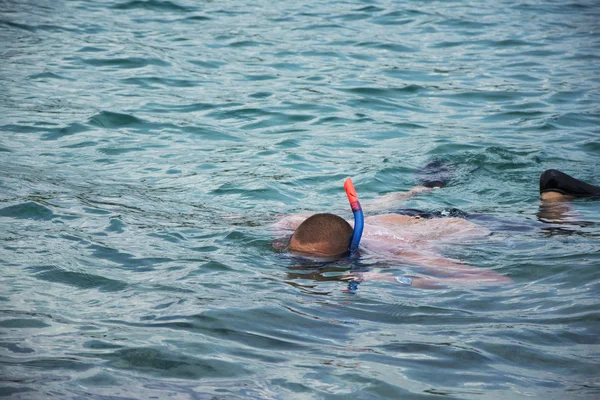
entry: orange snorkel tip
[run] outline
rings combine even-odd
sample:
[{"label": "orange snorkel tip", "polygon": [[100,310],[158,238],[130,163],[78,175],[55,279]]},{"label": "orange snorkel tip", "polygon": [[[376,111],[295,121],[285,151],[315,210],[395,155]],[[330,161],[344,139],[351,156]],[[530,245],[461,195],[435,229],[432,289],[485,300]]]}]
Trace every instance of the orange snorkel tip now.
[{"label": "orange snorkel tip", "polygon": [[353,254],[358,248],[362,234],[364,226],[364,217],[361,206],[352,181],[351,178],[347,178],[344,184],[344,186],[348,199],[354,215],[354,228],[351,240],[349,247],[350,253]]},{"label": "orange snorkel tip", "polygon": [[346,192],[348,199],[353,211],[355,211],[355,209],[360,209],[360,205],[357,194],[355,189],[351,178],[347,178],[344,184],[344,188]]}]

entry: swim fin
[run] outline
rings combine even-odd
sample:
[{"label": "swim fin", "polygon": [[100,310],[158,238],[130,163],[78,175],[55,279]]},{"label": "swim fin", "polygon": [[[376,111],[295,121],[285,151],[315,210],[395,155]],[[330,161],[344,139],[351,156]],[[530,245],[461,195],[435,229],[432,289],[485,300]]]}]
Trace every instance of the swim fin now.
[{"label": "swim fin", "polygon": [[543,172],[540,177],[540,193],[553,192],[557,192],[566,195],[577,197],[596,197],[600,198],[600,187],[595,186],[584,182],[570,176],[560,171],[554,169],[550,169]]},{"label": "swim fin", "polygon": [[438,160],[431,161],[422,168],[418,175],[418,180],[420,181],[421,185],[430,188],[438,187],[439,188],[445,187],[454,176],[454,172],[452,166],[445,162]]}]

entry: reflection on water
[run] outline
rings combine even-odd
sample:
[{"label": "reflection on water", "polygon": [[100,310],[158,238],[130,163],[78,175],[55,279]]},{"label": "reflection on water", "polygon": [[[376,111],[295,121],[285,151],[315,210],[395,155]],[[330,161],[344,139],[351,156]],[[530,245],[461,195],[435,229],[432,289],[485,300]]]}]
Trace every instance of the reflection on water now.
[{"label": "reflection on water", "polygon": [[577,211],[572,199],[560,199],[556,200],[541,200],[537,216],[540,222],[544,223],[541,229],[545,236],[560,235],[577,235],[589,238],[600,237],[593,229],[598,227],[598,221],[586,221],[584,215]]},{"label": "reflection on water", "polygon": [[566,223],[575,223],[578,219],[578,213],[572,208],[571,200],[568,199],[564,200],[558,200],[554,201],[546,200],[547,201],[542,200],[537,214],[538,218],[541,222],[557,224]]}]

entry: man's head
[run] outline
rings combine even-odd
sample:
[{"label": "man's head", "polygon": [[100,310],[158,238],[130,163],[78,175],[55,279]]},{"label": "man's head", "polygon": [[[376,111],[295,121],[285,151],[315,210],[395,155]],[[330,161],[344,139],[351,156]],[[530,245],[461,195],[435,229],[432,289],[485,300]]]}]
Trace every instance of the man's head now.
[{"label": "man's head", "polygon": [[330,257],[339,256],[347,252],[353,230],[349,223],[342,218],[333,214],[315,214],[304,221],[295,231],[290,240],[289,250],[291,251],[323,257]]}]

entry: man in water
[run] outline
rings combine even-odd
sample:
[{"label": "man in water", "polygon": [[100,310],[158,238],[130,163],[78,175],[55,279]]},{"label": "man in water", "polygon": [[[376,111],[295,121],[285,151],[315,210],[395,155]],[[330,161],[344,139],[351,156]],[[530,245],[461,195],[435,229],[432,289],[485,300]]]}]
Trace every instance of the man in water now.
[{"label": "man in water", "polygon": [[[461,213],[456,210],[445,213],[428,213],[411,210],[404,210],[409,212],[375,215],[366,218],[361,244],[361,253],[367,255],[371,260],[398,261],[417,266],[430,276],[395,276],[388,274],[369,271],[346,276],[356,282],[367,280],[384,280],[417,287],[428,288],[450,285],[470,285],[477,286],[512,282],[512,280],[494,271],[473,267],[456,260],[440,255],[441,245],[483,237],[489,234],[488,229],[459,217]],[[316,214],[311,216],[299,215],[287,217],[277,223],[276,227],[293,233],[289,240],[288,250],[293,254],[305,257],[332,259],[346,256],[354,229],[347,221],[333,214]],[[600,187],[589,185],[557,170],[547,170],[540,176],[540,192],[542,201],[547,202],[559,203],[578,197],[593,197],[600,196]],[[394,193],[378,197],[365,205],[365,210],[374,211],[392,208],[396,202],[445,185],[444,181],[430,181],[424,182],[426,186],[417,186],[405,193]]]}]

